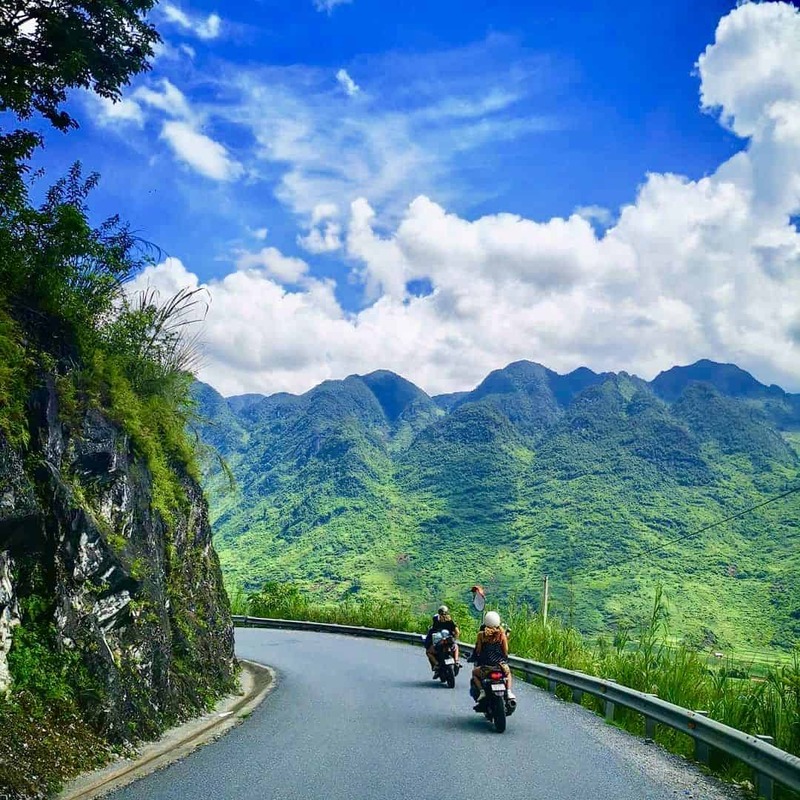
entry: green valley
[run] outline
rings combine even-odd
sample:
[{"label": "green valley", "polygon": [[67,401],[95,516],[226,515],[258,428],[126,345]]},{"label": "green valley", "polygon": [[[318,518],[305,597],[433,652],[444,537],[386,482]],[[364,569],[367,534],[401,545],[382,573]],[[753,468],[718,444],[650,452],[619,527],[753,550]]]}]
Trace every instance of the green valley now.
[{"label": "green valley", "polygon": [[657,585],[665,587],[672,633],[712,648],[790,648],[800,637],[800,495],[795,495],[675,544],[669,542],[775,496],[800,483],[800,397],[762,384],[736,366],[703,361],[666,371],[649,383],[626,373],[597,374],[584,368],[563,376],[532,362],[518,362],[491,373],[474,391],[434,398],[394,373],[384,371],[323,383],[305,394],[223,398],[209,386],[195,384],[202,438],[225,458],[235,481],[212,460],[206,478],[217,547],[229,587],[258,588],[266,581],[292,581],[324,601],[353,596],[402,598],[421,607],[442,597],[462,599],[473,582],[483,583],[494,598],[538,605],[542,575],[550,575],[553,613],[589,633],[631,625],[650,605]]}]

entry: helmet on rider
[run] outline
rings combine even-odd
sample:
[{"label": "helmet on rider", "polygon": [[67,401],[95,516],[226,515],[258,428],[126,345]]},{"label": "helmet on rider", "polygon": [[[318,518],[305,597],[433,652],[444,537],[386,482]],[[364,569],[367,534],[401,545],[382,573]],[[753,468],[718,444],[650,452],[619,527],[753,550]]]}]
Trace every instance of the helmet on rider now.
[{"label": "helmet on rider", "polygon": [[484,618],[484,624],[488,627],[499,627],[501,622],[500,616],[498,612],[494,611],[488,611]]},{"label": "helmet on rider", "polygon": [[441,605],[438,609],[438,614],[445,615],[449,614],[449,608],[445,605]]}]

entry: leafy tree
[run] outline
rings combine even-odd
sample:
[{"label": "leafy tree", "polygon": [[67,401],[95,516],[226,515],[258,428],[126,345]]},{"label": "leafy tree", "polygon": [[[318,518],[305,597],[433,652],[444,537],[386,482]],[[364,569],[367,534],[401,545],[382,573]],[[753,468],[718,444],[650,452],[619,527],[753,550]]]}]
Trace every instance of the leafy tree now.
[{"label": "leafy tree", "polygon": [[[10,112],[25,121],[38,112],[58,130],[66,131],[77,126],[77,121],[63,108],[69,88],[88,89],[103,97],[116,100],[132,76],[148,69],[148,60],[153,54],[153,47],[160,39],[154,27],[144,19],[155,4],[155,0],[4,0],[0,5],[0,112]],[[41,142],[40,134],[29,131],[4,131],[0,127],[0,194],[19,193],[21,164]]]}]

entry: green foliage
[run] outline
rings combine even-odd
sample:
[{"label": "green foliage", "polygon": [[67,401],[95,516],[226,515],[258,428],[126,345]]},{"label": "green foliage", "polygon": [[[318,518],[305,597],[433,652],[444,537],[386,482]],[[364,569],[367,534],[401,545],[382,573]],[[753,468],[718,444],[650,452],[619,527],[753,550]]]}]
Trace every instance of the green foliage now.
[{"label": "green foliage", "polygon": [[78,707],[87,697],[96,702],[100,691],[85,667],[81,654],[58,644],[53,619],[54,603],[37,593],[20,598],[21,625],[14,629],[12,648],[7,658],[15,694],[24,694],[27,698],[27,706],[43,717],[50,708],[57,706],[67,709]]},{"label": "green foliage", "polygon": [[[155,0],[135,0],[122,3],[115,0],[82,0],[78,2],[40,3],[33,0],[7,0],[0,5],[0,113],[8,112],[25,121],[38,112],[58,130],[65,131],[77,127],[77,122],[64,107],[69,89],[80,88],[90,90],[103,97],[116,100],[132,76],[149,68],[148,61],[160,39],[154,28],[145,21],[145,15],[155,4]],[[23,179],[28,169],[27,161],[43,140],[40,133],[29,130],[7,130],[3,124],[0,128],[0,211],[21,202],[27,194]]]},{"label": "green foliage", "polygon": [[31,366],[24,349],[19,328],[11,317],[0,307],[0,427],[13,447],[27,447],[29,436],[27,426],[25,402],[29,371]]},{"label": "green foliage", "polygon": [[29,798],[54,795],[68,778],[80,773],[98,768],[107,762],[113,754],[107,742],[90,727],[76,709],[59,705],[50,705],[43,711],[30,695],[23,693],[11,699],[0,697],[0,787],[12,797]]},{"label": "green foliage", "polygon": [[97,177],[83,178],[80,165],[75,165],[66,178],[56,183],[39,210],[22,203],[0,218],[0,346],[4,359],[0,371],[0,427],[16,442],[24,437],[24,402],[34,379],[21,345],[24,331],[30,358],[41,364],[51,361],[65,418],[77,425],[90,397],[127,430],[137,451],[145,457],[154,479],[154,507],[168,519],[183,502],[179,471],[187,470],[196,476],[194,445],[186,430],[192,416],[190,369],[196,353],[190,325],[202,317],[204,306],[200,291],[187,290],[165,300],[149,291],[133,297],[126,296],[122,284],[147,261],[134,237],[116,217],[95,228],[89,223],[87,201]]},{"label": "green foliage", "polygon": [[123,297],[122,283],[145,263],[137,243],[125,225],[114,216],[95,228],[89,223],[87,200],[98,179],[95,174],[84,179],[80,164],[74,164],[67,177],[58,181],[48,192],[45,202],[36,210],[24,202],[0,214],[0,292],[5,299],[9,310],[29,331],[51,346],[92,348],[116,304]]},{"label": "green foliage", "polygon": [[59,130],[77,126],[75,120],[61,107],[66,100],[66,89],[83,88],[110,99],[119,99],[121,88],[128,83],[131,76],[148,68],[147,59],[153,55],[153,47],[160,39],[154,28],[144,21],[145,14],[155,5],[154,0],[138,0],[122,3],[111,0],[84,0],[67,3],[38,3],[31,0],[6,0],[0,13],[0,111],[11,111],[24,120],[37,111]]},{"label": "green foliage", "polygon": [[[300,397],[285,395],[227,403],[209,387],[195,387],[199,415],[209,420],[199,433],[223,449],[236,479],[236,488],[213,469],[207,480],[216,545],[229,585],[253,589],[267,581],[292,580],[325,604],[351,596],[436,602],[442,596],[459,598],[474,581],[485,585],[494,597],[537,604],[543,573],[551,576],[553,613],[590,635],[618,628],[642,614],[656,586],[662,583],[669,594],[670,624],[676,635],[729,654],[743,648],[790,649],[800,634],[800,598],[793,578],[800,570],[799,495],[644,558],[645,551],[777,494],[800,480],[800,461],[775,420],[751,407],[752,397],[724,396],[724,389],[688,383],[669,403],[659,398],[648,383],[623,375],[598,376],[586,369],[565,377],[523,362],[492,374],[476,391],[451,403],[446,413],[397,376],[395,388],[388,373],[325,383]],[[784,409],[793,409],[794,397],[781,394]],[[620,568],[604,568],[609,561],[622,561]],[[772,398],[781,390],[763,387]]]},{"label": "green foliage", "polygon": [[368,626],[398,631],[425,632],[431,618],[427,615],[416,613],[402,604],[386,600],[349,598],[338,604],[320,605],[305,595],[299,587],[290,583],[266,582],[260,591],[247,596],[245,606],[248,615],[285,619],[298,619],[336,624]]},{"label": "green foliage", "polygon": [[185,506],[186,500],[180,475],[173,465],[180,465],[192,474],[196,474],[193,445],[185,430],[192,412],[189,391],[191,376],[177,372],[164,372],[159,383],[149,383],[150,394],[135,390],[128,376],[137,363],[126,355],[109,354],[97,349],[85,377],[88,391],[110,415],[130,436],[135,450],[145,458],[153,480],[152,505],[166,519],[172,519],[174,512]]}]

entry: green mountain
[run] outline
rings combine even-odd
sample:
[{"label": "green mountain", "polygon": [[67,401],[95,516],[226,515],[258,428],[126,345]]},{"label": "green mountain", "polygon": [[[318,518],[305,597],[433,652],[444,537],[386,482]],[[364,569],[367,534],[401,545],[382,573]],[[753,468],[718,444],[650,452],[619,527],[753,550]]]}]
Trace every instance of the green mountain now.
[{"label": "green mountain", "polygon": [[460,598],[475,581],[486,585],[494,597],[514,597],[537,604],[543,574],[550,575],[553,610],[590,632],[633,621],[649,603],[656,584],[662,583],[671,603],[671,631],[722,646],[789,647],[800,635],[800,494],[674,544],[668,542],[772,497],[800,482],[800,397],[762,384],[737,367],[705,361],[664,372],[650,383],[625,373],[598,374],[584,368],[562,376],[538,364],[522,361],[491,373],[475,390],[432,398],[404,378],[385,371],[326,382],[303,395],[248,396],[227,400],[200,383],[194,391],[205,423],[200,434],[226,457],[237,483],[233,488],[219,469],[211,469],[207,479],[217,548],[228,582],[254,589],[266,580],[291,580],[330,600],[350,593],[405,597],[424,604],[442,597]]}]

